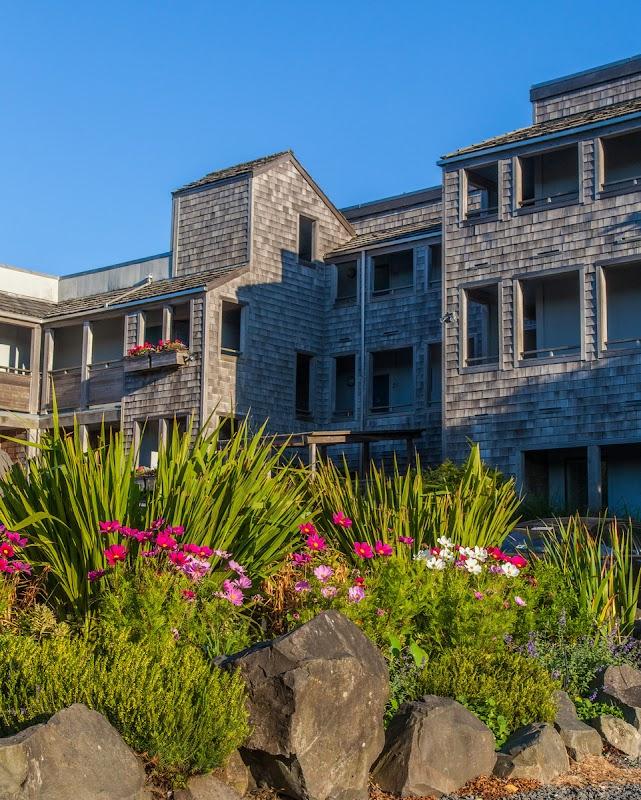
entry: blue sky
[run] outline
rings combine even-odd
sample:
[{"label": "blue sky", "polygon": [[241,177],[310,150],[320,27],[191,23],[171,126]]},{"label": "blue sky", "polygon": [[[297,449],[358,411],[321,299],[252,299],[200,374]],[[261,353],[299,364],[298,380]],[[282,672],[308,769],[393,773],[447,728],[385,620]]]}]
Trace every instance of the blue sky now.
[{"label": "blue sky", "polygon": [[0,262],[59,274],[167,251],[169,244],[171,190],[214,169],[290,147],[337,205],[348,205],[439,183],[438,157],[445,151],[530,123],[529,85],[641,52],[641,3],[621,0],[611,5],[600,0],[521,2],[389,2],[348,0],[319,3],[278,0],[231,2],[112,0],[106,3],[0,1]]}]

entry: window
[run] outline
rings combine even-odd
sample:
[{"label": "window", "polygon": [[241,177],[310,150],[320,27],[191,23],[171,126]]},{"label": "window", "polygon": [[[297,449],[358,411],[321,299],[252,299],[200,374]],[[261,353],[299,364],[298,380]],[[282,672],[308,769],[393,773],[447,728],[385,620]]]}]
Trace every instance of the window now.
[{"label": "window", "polygon": [[429,245],[428,252],[428,285],[431,287],[440,285],[442,280],[442,245],[440,244]]},{"label": "window", "polygon": [[520,281],[522,308],[520,323],[520,359],[532,359],[558,357],[581,354],[581,314],[579,272]]},{"label": "window", "polygon": [[123,358],[124,338],[124,317],[102,319],[92,322],[92,345],[91,360],[93,365],[118,361]]},{"label": "window", "polygon": [[226,442],[230,440],[238,430],[239,420],[234,416],[226,416],[222,417],[219,417],[218,423],[219,427],[219,442]]},{"label": "window", "polygon": [[236,356],[241,354],[242,350],[243,338],[242,323],[243,309],[242,305],[231,302],[223,301],[221,311],[221,353]]},{"label": "window", "polygon": [[347,303],[355,300],[357,296],[357,288],[358,282],[357,278],[358,272],[356,259],[340,263],[336,265],[336,303]]},{"label": "window", "polygon": [[473,169],[465,170],[466,195],[465,200],[465,218],[469,220],[477,220],[487,217],[496,215],[498,211],[498,162]]},{"label": "window", "polygon": [[601,189],[606,190],[619,190],[641,186],[641,131],[605,138],[601,141],[603,158],[603,179]]},{"label": "window", "polygon": [[413,403],[413,348],[402,348],[400,349],[379,351],[372,353],[371,413],[386,413],[392,411],[410,409]]},{"label": "window", "polygon": [[351,355],[339,356],[334,359],[335,365],[335,384],[334,415],[338,417],[353,417],[355,405],[355,355]]},{"label": "window", "polygon": [[30,362],[31,338],[32,332],[30,328],[16,326],[0,322],[0,372],[9,371],[26,372],[30,371]]},{"label": "window", "polygon": [[83,332],[83,325],[72,326],[56,328],[54,332],[53,364],[51,369],[58,370],[79,368],[82,364]]},{"label": "window", "polygon": [[524,452],[524,473],[526,490],[531,499],[540,500],[553,509],[556,513],[566,512],[574,514],[578,511],[585,512],[587,505],[587,448],[570,448],[568,449],[555,449]]},{"label": "window", "polygon": [[303,215],[299,215],[298,248],[298,259],[305,262],[310,262],[314,261],[315,232],[316,221]]},{"label": "window", "polygon": [[569,203],[578,201],[579,187],[579,174],[578,145],[572,146],[535,155],[520,158],[521,191],[519,205],[523,208],[539,208],[554,203]]},{"label": "window", "polygon": [[372,257],[373,271],[373,294],[378,295],[389,294],[401,290],[412,289],[414,281],[414,250],[405,250]]},{"label": "window", "polygon": [[465,308],[463,340],[466,344],[466,349],[464,362],[466,366],[480,366],[497,364],[499,360],[499,290],[498,283],[494,285],[467,289],[465,291]]},{"label": "window", "polygon": [[160,340],[163,338],[163,309],[152,309],[144,313],[144,341],[148,342],[155,345]]},{"label": "window", "polygon": [[139,423],[140,440],[138,460],[139,466],[154,469],[157,467],[159,446],[159,420],[152,420],[148,419],[145,423]]},{"label": "window", "polygon": [[[639,487],[641,483],[641,444],[637,443],[606,446],[601,449],[603,469],[603,507],[608,509],[610,514],[615,514],[621,517],[631,517],[637,520],[641,519],[641,498],[639,494]],[[635,536],[636,544],[638,549],[638,536]]]},{"label": "window", "polygon": [[171,327],[171,340],[180,340],[185,346],[189,347],[191,343],[190,340],[190,303],[184,303],[172,306],[172,311],[171,318],[172,322]]},{"label": "window", "polygon": [[311,371],[313,358],[310,354],[304,353],[296,353],[296,360],[295,389],[295,410],[297,418],[307,419],[311,417]]},{"label": "window", "polygon": [[441,342],[437,342],[428,344],[427,384],[427,400],[429,405],[440,405],[442,400],[441,392],[442,382],[442,346]]},{"label": "window", "polygon": [[603,313],[604,327],[604,348],[609,351],[633,348],[641,348],[641,263],[607,267],[603,269],[603,275],[605,292]]}]

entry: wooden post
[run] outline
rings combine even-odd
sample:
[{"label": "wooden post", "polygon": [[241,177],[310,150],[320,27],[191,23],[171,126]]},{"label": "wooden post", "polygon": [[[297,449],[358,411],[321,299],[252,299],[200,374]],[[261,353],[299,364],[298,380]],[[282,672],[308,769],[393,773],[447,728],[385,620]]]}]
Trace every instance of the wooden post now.
[{"label": "wooden post", "polygon": [[364,478],[367,474],[369,469],[370,461],[370,445],[369,441],[364,441],[361,443],[360,456],[360,463],[359,470],[360,476]]},{"label": "wooden post", "polygon": [[308,446],[309,458],[309,466],[312,473],[317,473],[317,466],[318,452],[316,443],[312,442]]},{"label": "wooden post", "polygon": [[41,341],[42,339],[40,327],[33,327],[31,331],[30,366],[31,375],[29,409],[30,413],[37,414],[39,409],[40,385],[40,373],[39,369],[40,359]]},{"label": "wooden post", "polygon": [[89,387],[90,369],[92,361],[93,337],[91,322],[87,320],[83,324],[82,354],[81,369],[80,392],[80,406],[85,409],[89,404]]},{"label": "wooden post", "polygon": [[51,328],[46,328],[44,332],[43,372],[41,384],[41,405],[43,412],[49,403],[50,393],[50,373],[53,363],[54,337],[53,332]]}]

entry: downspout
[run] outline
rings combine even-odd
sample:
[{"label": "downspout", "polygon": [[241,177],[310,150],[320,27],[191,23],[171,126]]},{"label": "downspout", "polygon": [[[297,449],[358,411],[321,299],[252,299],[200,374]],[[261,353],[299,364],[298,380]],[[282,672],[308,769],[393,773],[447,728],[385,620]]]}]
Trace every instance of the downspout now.
[{"label": "downspout", "polygon": [[360,254],[360,356],[360,380],[361,388],[360,397],[361,401],[360,406],[360,430],[365,430],[365,409],[368,395],[367,386],[365,345],[365,309],[366,287],[366,251],[362,250]]}]

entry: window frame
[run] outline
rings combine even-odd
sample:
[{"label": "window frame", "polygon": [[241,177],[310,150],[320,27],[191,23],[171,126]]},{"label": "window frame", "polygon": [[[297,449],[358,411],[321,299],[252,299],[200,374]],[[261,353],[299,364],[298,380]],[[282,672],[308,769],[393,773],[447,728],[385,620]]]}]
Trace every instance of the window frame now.
[{"label": "window frame", "polygon": [[[334,262],[333,277],[333,291],[334,305],[339,307],[356,305],[360,294],[361,276],[361,271],[359,268],[360,259],[358,256],[354,258],[346,258]],[[338,297],[339,271],[339,266],[354,262],[356,270],[356,288],[354,297]]]},{"label": "window frame", "polygon": [[604,144],[613,139],[625,137],[626,135],[641,134],[641,129],[637,128],[631,130],[615,132],[598,137],[595,142],[595,199],[611,197],[641,191],[641,175],[636,177],[637,183],[631,185],[618,188],[614,187],[607,188],[605,185],[606,161]]},{"label": "window frame", "polygon": [[[442,409],[443,389],[443,373],[444,369],[443,354],[443,339],[438,340],[434,340],[426,342],[425,359],[425,398],[428,411],[438,411]],[[440,348],[441,372],[441,390],[439,400],[434,400],[430,399],[431,379],[431,367],[430,348],[438,344]]]},{"label": "window frame", "polygon": [[[308,214],[299,211],[297,215],[296,253],[298,262],[303,265],[312,266],[317,260],[317,236],[318,222],[317,218],[309,216]],[[307,259],[302,256],[300,252],[301,248],[301,225],[303,219],[311,222],[311,258]]]},{"label": "window frame", "polygon": [[[357,404],[357,380],[358,360],[356,351],[341,353],[335,353],[332,358],[334,364],[332,372],[331,401],[331,415],[333,420],[352,420],[356,418]],[[352,406],[351,413],[337,410],[336,406],[337,394],[337,360],[343,358],[347,358],[352,357],[354,364],[354,384],[352,392]]]},{"label": "window frame", "polygon": [[[427,290],[435,290],[441,288],[443,283],[442,277],[443,273],[443,243],[441,242],[426,243],[427,283]],[[432,264],[433,260],[432,255],[434,247],[440,249],[440,277],[437,281],[432,279]]]},{"label": "window frame", "polygon": [[[461,373],[494,372],[503,370],[504,344],[504,339],[501,322],[504,296],[503,289],[503,281],[499,279],[486,279],[459,285],[459,369]],[[498,349],[496,361],[489,362],[484,364],[467,364],[470,337],[468,335],[468,292],[489,287],[497,286],[497,323]]]},{"label": "window frame", "polygon": [[[495,221],[498,219],[501,206],[501,162],[498,158],[494,160],[484,161],[480,163],[461,168],[460,189],[461,195],[460,210],[460,220],[463,225],[476,225]],[[476,170],[485,168],[496,164],[497,176],[497,203],[496,208],[491,208],[485,213],[482,212],[475,216],[470,217],[468,208],[469,196],[470,179],[469,172],[474,173]]]},{"label": "window frame", "polygon": [[[370,301],[378,301],[399,296],[405,296],[417,292],[417,258],[420,245],[413,243],[405,243],[382,249],[367,255],[369,282],[370,280],[369,295]],[[376,271],[375,259],[395,254],[401,252],[408,252],[409,250],[412,254],[412,281],[410,285],[406,286],[381,290],[375,290],[375,269]]]},{"label": "window frame", "polygon": [[[412,344],[406,344],[392,347],[386,347],[368,351],[368,379],[367,404],[368,416],[375,418],[379,418],[384,415],[403,414],[413,414],[416,408],[417,380],[416,347]],[[412,372],[411,391],[411,399],[409,403],[401,406],[392,406],[391,401],[387,410],[374,410],[373,403],[375,373],[374,372],[374,356],[379,353],[402,351],[409,350],[411,354],[411,368]]]},{"label": "window frame", "polygon": [[636,264],[641,271],[641,257],[634,258],[629,256],[597,262],[596,267],[596,318],[597,340],[597,358],[608,358],[635,355],[641,355],[641,345],[611,349],[607,349],[608,319],[608,304],[607,281],[606,275],[607,271],[620,268],[632,267]]},{"label": "window frame", "polygon": [[[563,144],[552,147],[544,147],[514,155],[512,162],[513,178],[513,213],[518,216],[569,206],[583,204],[582,191],[584,178],[582,158],[582,141],[577,141]],[[523,206],[523,161],[528,159],[539,158],[551,153],[571,149],[576,148],[577,168],[577,181],[576,196],[568,199],[560,199],[547,203]]]},{"label": "window frame", "polygon": [[[225,360],[235,360],[239,358],[244,354],[246,345],[246,310],[247,304],[230,297],[221,297],[218,316],[219,322],[218,329],[218,353],[219,357]],[[239,350],[223,347],[223,321],[225,306],[235,306],[239,311]]]}]

